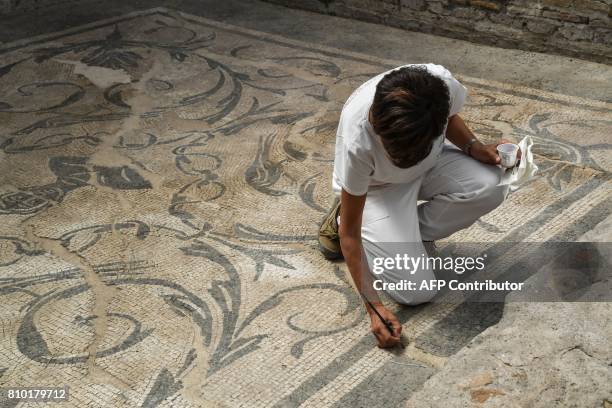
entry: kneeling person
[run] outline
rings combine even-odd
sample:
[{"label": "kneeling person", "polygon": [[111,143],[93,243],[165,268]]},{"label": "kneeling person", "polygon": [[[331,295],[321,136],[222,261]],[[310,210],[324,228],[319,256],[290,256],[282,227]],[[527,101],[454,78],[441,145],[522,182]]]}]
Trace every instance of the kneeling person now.
[{"label": "kneeling person", "polygon": [[[390,347],[398,343],[401,327],[395,315],[382,305],[373,287],[372,263],[375,258],[394,257],[398,250],[415,258],[428,255],[424,245],[448,236],[473,224],[477,219],[499,206],[505,198],[508,188],[498,185],[500,173],[497,165],[500,161],[495,148],[500,143],[482,144],[472,133],[459,115],[468,91],[442,65],[426,64],[403,66],[381,74],[364,83],[349,97],[342,111],[337,131],[333,177],[333,189],[338,199],[321,226],[319,233],[320,249],[328,259],[344,257],[357,288],[369,302],[366,306],[371,317],[372,329],[381,347]],[[375,276],[385,282],[415,281],[417,289],[421,281],[436,279],[431,269],[423,267],[415,271],[394,270]],[[388,294],[399,303],[413,305],[429,301],[436,294],[436,290],[386,290]],[[393,324],[394,334],[390,333],[376,315],[376,311]]]}]

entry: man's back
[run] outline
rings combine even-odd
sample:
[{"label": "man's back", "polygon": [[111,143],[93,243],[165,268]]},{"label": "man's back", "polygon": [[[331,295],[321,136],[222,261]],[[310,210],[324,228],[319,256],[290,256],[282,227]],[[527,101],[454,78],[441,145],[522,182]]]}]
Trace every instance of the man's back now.
[{"label": "man's back", "polygon": [[444,140],[443,131],[435,141],[430,154],[417,164],[409,168],[399,168],[390,161],[380,140],[374,131],[368,117],[369,110],[372,105],[378,83],[390,72],[406,67],[421,66],[433,75],[442,79],[448,88],[450,100],[450,117],[461,109],[468,91],[455,79],[447,69],[439,65],[431,64],[409,64],[380,74],[368,80],[353,92],[345,104],[341,114],[336,137],[335,159],[333,177],[333,190],[337,195],[343,187],[348,192],[354,195],[363,195],[372,187],[398,183],[406,183],[412,181],[434,164],[437,156],[441,151]]}]

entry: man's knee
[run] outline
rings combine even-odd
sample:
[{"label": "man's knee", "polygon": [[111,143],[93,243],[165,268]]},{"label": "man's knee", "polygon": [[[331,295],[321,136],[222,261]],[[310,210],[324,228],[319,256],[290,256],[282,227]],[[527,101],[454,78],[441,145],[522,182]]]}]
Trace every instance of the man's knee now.
[{"label": "man's knee", "polygon": [[480,208],[482,209],[483,213],[488,213],[502,204],[506,198],[508,190],[507,186],[499,186],[500,178],[500,174],[498,168],[488,169],[479,174],[479,181],[478,179],[479,188],[477,188],[477,195],[476,199]]},{"label": "man's knee", "polygon": [[478,196],[478,205],[483,211],[483,213],[487,213],[493,210],[501,205],[505,200],[508,192],[507,186],[499,186],[496,185],[492,186],[487,186],[483,188]]}]

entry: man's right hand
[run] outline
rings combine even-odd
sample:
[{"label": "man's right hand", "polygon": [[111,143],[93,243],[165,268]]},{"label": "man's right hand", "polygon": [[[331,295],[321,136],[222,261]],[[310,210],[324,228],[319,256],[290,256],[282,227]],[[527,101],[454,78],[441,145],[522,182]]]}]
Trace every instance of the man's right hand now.
[{"label": "man's right hand", "polygon": [[371,318],[371,329],[377,339],[379,348],[387,348],[400,344],[401,325],[396,317],[381,304],[374,288],[371,274],[362,248],[361,237],[361,222],[366,199],[366,195],[358,196],[351,195],[343,189],[341,195],[339,233],[341,248],[345,259],[358,293],[371,301],[373,306],[382,315],[384,319],[390,322],[393,328],[393,333],[390,333],[385,325],[371,308],[371,306],[366,306]]},{"label": "man's right hand", "polygon": [[402,326],[396,316],[381,304],[375,304],[376,309],[383,318],[390,323],[393,328],[393,334],[391,334],[385,325],[372,309],[368,308],[371,320],[371,329],[378,342],[378,346],[381,348],[390,348],[400,344],[401,339],[400,338]]}]

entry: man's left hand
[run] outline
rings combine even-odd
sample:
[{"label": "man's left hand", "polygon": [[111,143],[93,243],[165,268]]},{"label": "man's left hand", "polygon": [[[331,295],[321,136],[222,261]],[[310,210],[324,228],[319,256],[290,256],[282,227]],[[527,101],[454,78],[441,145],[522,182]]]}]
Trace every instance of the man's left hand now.
[{"label": "man's left hand", "polygon": [[[501,160],[496,150],[498,145],[505,143],[512,143],[509,141],[502,138],[499,142],[495,143],[488,144],[484,144],[479,142],[473,144],[470,150],[470,156],[479,161],[487,164],[491,164],[495,165],[499,164]],[[519,151],[518,158],[520,158],[520,149]]]}]

